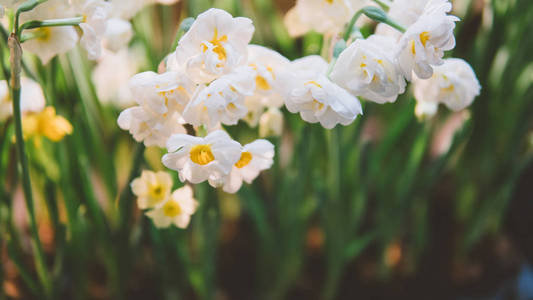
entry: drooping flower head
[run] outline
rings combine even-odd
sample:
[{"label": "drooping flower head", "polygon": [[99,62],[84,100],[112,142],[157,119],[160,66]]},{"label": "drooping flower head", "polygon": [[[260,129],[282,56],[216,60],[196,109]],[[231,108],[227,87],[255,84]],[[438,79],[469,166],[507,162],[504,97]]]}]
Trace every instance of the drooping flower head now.
[{"label": "drooping flower head", "polygon": [[417,114],[432,115],[436,112],[439,103],[444,103],[450,110],[458,111],[463,109],[470,105],[479,94],[481,87],[471,66],[462,59],[452,58],[445,59],[443,64],[434,68],[434,72],[431,78],[427,79],[421,79],[415,78],[413,82],[414,95],[417,100]]},{"label": "drooping flower head", "polygon": [[338,124],[347,125],[353,122],[358,115],[362,114],[362,108],[358,99],[347,91],[334,83],[325,75],[328,67],[327,63],[319,56],[308,56],[293,62],[291,77],[287,78],[286,96],[285,103],[288,110],[293,113],[299,113],[303,120],[312,123],[320,122],[323,127],[330,129],[334,127]]},{"label": "drooping flower head", "polygon": [[351,92],[353,94],[378,103],[393,102],[397,99],[397,96],[405,91],[405,81],[397,66],[396,58],[394,56],[395,43],[392,37],[373,35],[366,39],[358,39],[342,52],[339,57],[331,74],[331,78],[335,83]]}]

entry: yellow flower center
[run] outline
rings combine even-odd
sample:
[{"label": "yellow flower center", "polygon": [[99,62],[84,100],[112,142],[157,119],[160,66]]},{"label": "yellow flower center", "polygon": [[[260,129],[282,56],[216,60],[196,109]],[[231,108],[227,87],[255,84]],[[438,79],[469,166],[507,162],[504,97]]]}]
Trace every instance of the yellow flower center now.
[{"label": "yellow flower center", "polygon": [[164,192],[164,188],[159,184],[151,186],[150,187],[149,194],[152,199],[153,199],[154,204],[157,204],[164,200],[165,196]]},{"label": "yellow flower center", "polygon": [[450,86],[443,88],[442,89],[443,92],[453,92],[455,88],[453,84],[450,85]]},{"label": "yellow flower center", "polygon": [[333,4],[334,0],[325,0],[325,2],[327,2],[329,4]]},{"label": "yellow flower center", "polygon": [[162,209],[165,216],[172,218],[177,216],[181,214],[182,212],[182,210],[180,206],[176,201],[171,200],[166,203],[165,204]]},{"label": "yellow flower center", "polygon": [[239,160],[235,165],[238,168],[242,168],[249,164],[251,162],[252,158],[252,154],[249,152],[242,152],[241,156]]},{"label": "yellow flower center", "polygon": [[324,108],[324,104],[320,102],[315,99],[313,101],[314,110],[320,111],[321,110]]},{"label": "yellow flower center", "polygon": [[256,76],[255,82],[257,87],[262,90],[270,90],[271,88],[271,87],[265,78],[261,76]]},{"label": "yellow flower center", "polygon": [[201,165],[205,165],[211,162],[215,159],[213,154],[211,150],[211,146],[209,145],[195,145],[190,151],[190,159],[195,163]]},{"label": "yellow flower center", "polygon": [[427,42],[430,38],[429,32],[425,31],[423,32],[419,35],[421,42],[424,47],[426,47]]},{"label": "yellow flower center", "polygon": [[[218,28],[215,28],[214,33],[213,40],[209,41],[213,46],[214,44],[213,52],[217,54],[220,60],[221,60],[225,61],[227,57],[227,54],[225,49],[223,45],[223,43],[227,42],[228,38],[226,34],[220,37],[218,37]],[[208,48],[204,43],[203,46],[203,52],[207,52]]]},{"label": "yellow flower center", "polygon": [[51,29],[48,27],[43,27],[36,29],[36,33],[37,39],[43,42],[45,42],[49,40],[51,36]]}]

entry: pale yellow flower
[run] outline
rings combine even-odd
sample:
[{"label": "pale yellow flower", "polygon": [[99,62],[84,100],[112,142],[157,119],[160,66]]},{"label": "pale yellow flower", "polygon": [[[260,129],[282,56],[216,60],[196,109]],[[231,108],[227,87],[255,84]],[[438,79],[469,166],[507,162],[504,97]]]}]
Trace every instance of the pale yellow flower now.
[{"label": "pale yellow flower", "polygon": [[173,182],[171,176],[167,173],[162,171],[158,172],[146,171],[146,170],[142,172],[141,176],[131,182],[131,187],[133,194],[137,196],[137,203],[140,209],[147,209],[160,206],[169,198]]},{"label": "pale yellow flower", "polygon": [[24,139],[36,138],[35,142],[39,144],[38,139],[43,136],[54,142],[57,142],[63,139],[66,134],[72,134],[73,128],[69,121],[63,117],[56,115],[55,107],[49,106],[42,111],[37,113],[29,113],[23,116],[22,122]]}]

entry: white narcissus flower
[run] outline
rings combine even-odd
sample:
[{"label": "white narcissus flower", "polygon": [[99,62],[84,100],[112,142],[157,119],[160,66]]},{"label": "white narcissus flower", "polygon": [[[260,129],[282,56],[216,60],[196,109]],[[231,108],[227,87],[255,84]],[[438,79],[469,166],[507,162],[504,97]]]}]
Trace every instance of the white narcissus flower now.
[{"label": "white narcissus flower", "polygon": [[129,83],[130,89],[138,104],[158,114],[164,115],[175,111],[181,113],[190,100],[195,87],[185,74],[174,72],[167,72],[162,74],[158,74],[154,72],[149,71],[140,73],[132,77]]},{"label": "white narcissus flower", "polygon": [[173,224],[177,227],[183,229],[187,227],[190,221],[191,215],[194,214],[198,206],[198,202],[194,198],[192,188],[188,185],[174,191],[168,200],[162,205],[146,213],[147,216],[151,218],[157,228],[166,228]]},{"label": "white narcissus flower", "polygon": [[225,75],[214,81],[197,93],[187,106],[183,112],[183,117],[186,122],[195,126],[206,125],[211,129],[221,123],[227,125],[235,125],[239,120],[245,116],[248,110],[244,103],[245,97],[253,95],[255,86],[253,73],[250,67],[241,67],[231,74]]},{"label": "white narcissus flower", "polygon": [[370,2],[363,0],[298,0],[295,6],[288,11],[284,20],[286,26],[291,36],[300,36],[312,30],[322,33],[333,34],[340,32],[349,21],[354,13]]},{"label": "white narcissus flower", "polygon": [[107,25],[105,33],[104,32],[103,43],[104,47],[114,52],[117,52],[127,46],[134,34],[132,25],[129,21],[118,18],[112,18],[107,21]]},{"label": "white narcissus flower", "polygon": [[135,105],[135,99],[130,91],[129,82],[132,77],[137,73],[140,59],[136,52],[127,48],[124,48],[116,53],[111,52],[104,49],[100,58],[92,73],[92,80],[95,86],[98,98],[102,102],[107,104],[110,103],[120,108],[124,108]]},{"label": "white narcissus flower", "polygon": [[83,34],[80,41],[81,45],[85,48],[88,54],[88,59],[93,60],[99,58],[101,51],[101,40],[106,32],[107,22],[111,8],[110,4],[102,0],[89,0],[85,2],[81,13],[84,19],[82,23],[79,25],[82,30]]},{"label": "white narcissus flower", "polygon": [[249,184],[258,176],[261,171],[268,169],[272,166],[274,154],[274,146],[267,140],[260,139],[244,146],[239,159],[233,166],[223,185],[223,191],[230,193],[236,193],[241,188],[243,180]]},{"label": "white narcissus flower", "polygon": [[377,103],[394,102],[399,94],[404,93],[406,84],[402,75],[398,69],[394,55],[395,42],[393,38],[384,36],[373,35],[366,39],[358,39],[341,53],[330,76],[333,82],[346,89],[355,95]]},{"label": "white narcissus flower", "polygon": [[[22,43],[23,50],[37,55],[43,64],[47,64],[51,59],[57,55],[65,53],[75,47],[79,39],[76,29],[72,26],[62,26],[58,27],[43,27],[24,31],[26,33],[34,35],[36,37]],[[48,0],[28,12],[21,14],[20,20],[20,24],[33,20],[40,20],[57,19],[74,17],[75,13],[71,5],[67,4],[65,0]]]},{"label": "white narcissus flower", "polygon": [[259,136],[262,137],[277,136],[281,136],[283,129],[283,114],[278,108],[272,107],[265,112],[261,115],[259,122]]},{"label": "white narcissus flower", "polygon": [[135,179],[131,183],[131,188],[134,195],[137,196],[137,203],[140,209],[147,209],[160,206],[167,200],[170,195],[173,183],[171,176],[167,173],[162,171],[158,172],[146,171],[146,170],[142,172],[141,176]]},{"label": "white narcissus flower", "polygon": [[112,8],[112,16],[127,20],[132,19],[138,12],[142,10],[145,6],[157,3],[164,5],[171,5],[176,3],[180,0],[111,0]]},{"label": "white narcissus flower", "polygon": [[266,107],[281,107],[283,104],[283,100],[280,81],[281,74],[287,71],[290,67],[290,61],[279,53],[268,48],[256,45],[248,45],[248,65],[254,70],[255,86],[256,87],[254,96]]},{"label": "white narcissus flower", "polygon": [[[431,0],[394,0],[390,5],[389,9],[387,13],[389,17],[397,23],[405,28],[409,27],[418,20],[418,19],[423,13],[426,6]],[[402,36],[402,33],[388,25],[383,23],[379,23],[377,27],[375,33],[381,35],[386,35],[398,39]],[[439,0],[441,1],[448,2],[448,0]]]},{"label": "white narcissus flower", "polygon": [[455,48],[455,39],[453,31],[455,27],[455,22],[459,20],[458,18],[447,14],[451,9],[451,3],[440,0],[433,0],[427,4],[423,13],[415,23],[408,27],[399,42],[399,50],[397,54],[399,65],[406,79],[411,81],[413,71],[419,78],[426,79],[432,76],[433,71],[432,67],[442,64],[442,59],[445,51]]},{"label": "white narcissus flower", "polygon": [[160,115],[142,106],[134,106],[121,112],[117,121],[120,128],[124,130],[128,130],[133,137],[138,142],[144,142],[145,146],[156,146],[164,148],[168,139],[172,134],[185,133],[184,127],[180,124],[181,120],[180,115],[176,112]]},{"label": "white narcissus flower", "polygon": [[293,62],[292,74],[285,80],[287,84],[285,104],[288,110],[293,113],[299,113],[303,120],[312,123],[320,122],[323,127],[330,129],[334,127],[338,124],[347,125],[353,122],[358,115],[362,114],[362,108],[358,99],[354,96],[328,79],[325,74],[328,67],[327,63],[319,56],[308,56]]},{"label": "white narcissus flower", "polygon": [[254,31],[254,27],[250,19],[241,17],[234,18],[228,13],[222,10],[212,8],[199,15],[189,30],[180,40],[175,52],[177,62],[184,66],[187,72],[196,83],[207,83],[222,75],[230,72],[236,67],[245,64],[247,60],[247,46],[251,39]]},{"label": "white narcissus flower", "polygon": [[417,114],[431,115],[435,113],[439,103],[444,103],[450,110],[458,111],[463,109],[470,105],[479,94],[481,87],[471,66],[462,59],[452,58],[445,59],[443,64],[434,68],[434,72],[431,78],[425,80],[416,78],[413,81],[414,94],[417,101],[417,106],[416,110]]},{"label": "white narcissus flower", "polygon": [[219,186],[230,172],[233,165],[239,160],[241,153],[241,145],[237,142],[231,139],[227,133],[221,130],[216,130],[203,137],[198,137],[182,134],[173,135],[168,139],[167,144],[168,153],[163,156],[162,161],[165,166],[171,169],[178,171],[181,182],[188,181],[195,184],[208,180],[211,185],[215,187]]},{"label": "white narcissus flower", "polygon": [[[29,112],[39,112],[43,110],[45,106],[45,98],[41,86],[36,82],[26,77],[21,77],[21,100],[20,104],[22,113]],[[12,115],[13,111],[13,106],[7,81],[3,80],[0,83],[0,121],[3,121]]]}]

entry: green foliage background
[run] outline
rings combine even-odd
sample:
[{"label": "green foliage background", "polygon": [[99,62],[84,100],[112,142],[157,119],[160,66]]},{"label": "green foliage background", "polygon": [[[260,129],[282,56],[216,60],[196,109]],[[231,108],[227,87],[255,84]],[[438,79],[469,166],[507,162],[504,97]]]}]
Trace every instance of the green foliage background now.
[{"label": "green foliage background", "polygon": [[[473,250],[484,238],[501,235],[509,203],[516,195],[517,182],[527,168],[532,168],[533,60],[533,5],[530,0],[473,1],[455,1],[466,9],[456,30],[457,48],[449,55],[465,59],[472,64],[482,86],[482,93],[470,107],[470,117],[456,132],[448,151],[436,156],[431,154],[431,144],[451,113],[442,109],[436,119],[420,121],[414,115],[415,100],[409,91],[394,104],[364,103],[364,115],[351,125],[328,131],[319,126],[305,123],[298,116],[287,113],[283,138],[271,139],[277,150],[274,166],[251,185],[243,187],[236,196],[225,194],[204,184],[197,185],[195,194],[201,205],[188,230],[170,229],[158,230],[138,210],[127,184],[143,169],[163,169],[159,161],[161,151],[142,147],[115,124],[119,111],[99,103],[90,78],[92,65],[78,49],[58,58],[44,67],[34,56],[25,56],[26,76],[34,77],[44,88],[48,103],[74,124],[74,133],[59,143],[44,142],[41,148],[27,144],[40,227],[52,234],[45,244],[46,278],[37,277],[34,265],[37,259],[29,243],[27,228],[14,220],[13,205],[19,197],[12,122],[0,123],[0,248],[1,252],[0,282],[15,284],[22,298],[77,299],[300,299],[334,299],[352,294],[343,290],[352,278],[392,282],[400,276],[414,276],[426,268],[424,257],[444,240],[451,241],[451,255],[453,264],[466,264]],[[171,8],[156,6],[147,8],[133,19],[136,35],[132,43],[143,47],[147,58],[146,70],[154,70],[171,48],[180,19],[195,16],[212,6],[224,8],[234,15],[252,17],[256,28],[254,42],[277,50],[291,59],[320,52],[323,37],[313,32],[298,40],[289,37],[282,22],[282,11],[290,6],[290,1],[250,0],[188,0]],[[257,131],[241,124],[227,130],[242,144],[257,137]],[[1,42],[0,60],[8,68],[8,53],[5,34]],[[390,263],[391,251],[400,248],[399,263]],[[5,283],[0,290],[0,299],[9,299]],[[434,230],[435,223],[445,229],[444,237]],[[369,275],[356,265],[372,265]],[[181,185],[174,172],[176,187]]]}]

